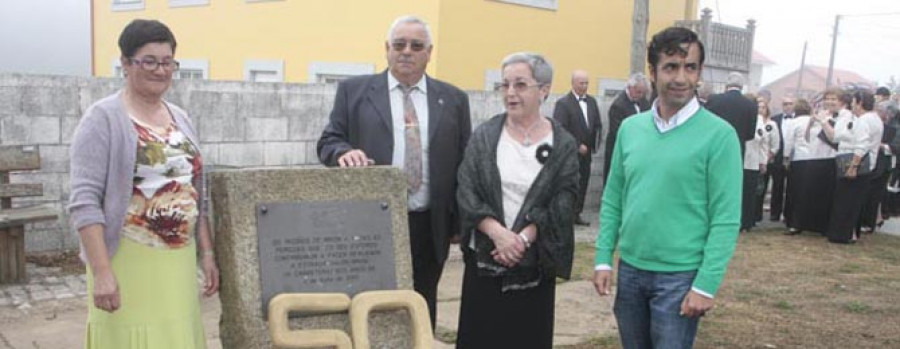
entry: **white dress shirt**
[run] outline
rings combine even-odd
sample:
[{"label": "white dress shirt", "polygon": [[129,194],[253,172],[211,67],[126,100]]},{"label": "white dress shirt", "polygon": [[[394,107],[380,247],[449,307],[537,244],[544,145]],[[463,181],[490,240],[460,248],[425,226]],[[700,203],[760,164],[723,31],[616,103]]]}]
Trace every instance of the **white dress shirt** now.
[{"label": "white dress shirt", "polygon": [[760,166],[764,166],[768,163],[770,153],[773,154],[778,150],[780,143],[778,132],[780,132],[776,123],[770,119],[767,121],[760,115],[758,114],[754,138],[745,142],[746,149],[744,157],[744,169],[760,171]]},{"label": "white dress shirt", "polygon": [[860,123],[864,123],[867,125],[868,137],[867,136],[868,144],[867,149],[869,153],[870,161],[870,169],[874,170],[881,143],[884,128],[884,124],[875,112],[870,111],[865,113],[858,118]]},{"label": "white dress shirt", "polygon": [[590,126],[590,122],[588,118],[588,111],[587,107],[588,107],[586,99],[583,99],[587,96],[585,95],[579,96],[578,94],[573,91],[572,92],[572,93],[579,105],[582,112],[582,115],[585,121],[585,125],[589,128]]},{"label": "white dress shirt", "polygon": [[[429,144],[428,140],[429,112],[427,97],[427,85],[425,75],[414,85],[417,89],[413,90],[410,95],[418,117],[422,152],[422,184],[417,192],[408,195],[408,211],[423,211],[429,208],[429,169],[428,154]],[[393,147],[392,166],[404,169],[405,161],[405,140],[404,96],[398,80],[390,72],[387,74],[393,130]]]},{"label": "white dress shirt", "polygon": [[[784,155],[792,161],[798,161],[824,159],[833,158],[835,154],[835,150],[828,144],[821,140],[818,136],[822,131],[822,127],[818,122],[814,122],[810,125],[811,116],[807,115],[802,115],[791,119],[789,123],[783,120],[784,131],[783,135],[784,141]],[[806,139],[806,130],[809,126],[809,140]]]},{"label": "white dress shirt", "polygon": [[[859,117],[854,117],[848,118],[844,118],[837,121],[834,127],[834,136],[835,140],[838,144],[837,154],[846,154],[851,153],[857,156],[861,157],[870,152],[872,143],[869,138],[872,132],[869,130],[870,125]],[[875,158],[870,154],[870,168],[874,167]],[[880,137],[877,141],[880,145]]]},{"label": "white dress shirt", "polygon": [[694,115],[696,114],[700,107],[699,103],[696,97],[692,97],[690,101],[671,117],[667,121],[660,116],[658,110],[658,98],[653,103],[651,109],[654,121],[660,133],[665,133],[670,131],[681,125]]}]

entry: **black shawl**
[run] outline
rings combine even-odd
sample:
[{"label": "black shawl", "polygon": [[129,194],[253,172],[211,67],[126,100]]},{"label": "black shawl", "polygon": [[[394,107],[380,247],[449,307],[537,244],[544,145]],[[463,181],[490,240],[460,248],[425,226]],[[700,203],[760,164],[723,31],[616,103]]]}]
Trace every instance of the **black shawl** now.
[{"label": "black shawl", "polygon": [[495,247],[491,239],[484,233],[475,233],[475,251],[471,250],[469,243],[479,224],[485,217],[492,217],[504,225],[504,217],[500,174],[496,163],[497,147],[506,118],[505,113],[495,116],[478,127],[470,138],[463,161],[459,169],[457,199],[461,217],[462,239],[460,243],[463,249],[475,253],[478,264],[479,275],[502,277],[502,291],[524,289],[536,286],[543,280],[559,277],[568,279],[571,273],[574,243],[573,224],[573,208],[579,185],[579,165],[577,157],[577,141],[555,121],[549,118],[553,129],[553,146],[540,171],[530,188],[515,221],[512,231],[519,232],[530,223],[536,224],[538,234],[522,261],[514,267],[507,268],[495,262],[491,254]]}]

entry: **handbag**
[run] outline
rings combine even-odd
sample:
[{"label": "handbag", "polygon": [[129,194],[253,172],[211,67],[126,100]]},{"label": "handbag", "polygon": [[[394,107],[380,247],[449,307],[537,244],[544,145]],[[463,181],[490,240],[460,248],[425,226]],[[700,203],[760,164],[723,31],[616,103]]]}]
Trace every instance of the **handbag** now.
[{"label": "handbag", "polygon": [[[835,157],[836,170],[837,178],[846,178],[847,169],[851,166],[854,155],[853,153],[837,154]],[[857,177],[868,174],[871,172],[869,152],[867,152],[861,159],[857,168]]]}]

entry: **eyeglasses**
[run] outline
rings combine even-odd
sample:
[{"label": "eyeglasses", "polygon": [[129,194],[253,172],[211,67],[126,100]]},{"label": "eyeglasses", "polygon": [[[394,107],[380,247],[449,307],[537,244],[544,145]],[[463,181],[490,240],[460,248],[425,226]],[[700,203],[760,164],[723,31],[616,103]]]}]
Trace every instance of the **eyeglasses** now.
[{"label": "eyeglasses", "polygon": [[168,71],[175,71],[179,70],[180,64],[177,60],[167,61],[160,62],[154,59],[140,59],[130,58],[130,61],[134,64],[138,64],[143,69],[147,71],[154,71],[160,67]]},{"label": "eyeglasses", "polygon": [[392,49],[396,51],[403,51],[407,46],[414,52],[419,52],[425,49],[425,43],[420,41],[414,40],[408,42],[403,40],[399,40],[397,41],[393,41],[391,44]]},{"label": "eyeglasses", "polygon": [[495,85],[495,91],[500,92],[505,92],[509,90],[510,86],[512,86],[513,90],[518,93],[521,93],[532,87],[538,87],[542,85],[538,83],[533,84],[529,84],[523,81],[516,81],[518,82],[511,83],[507,82],[499,83]]}]

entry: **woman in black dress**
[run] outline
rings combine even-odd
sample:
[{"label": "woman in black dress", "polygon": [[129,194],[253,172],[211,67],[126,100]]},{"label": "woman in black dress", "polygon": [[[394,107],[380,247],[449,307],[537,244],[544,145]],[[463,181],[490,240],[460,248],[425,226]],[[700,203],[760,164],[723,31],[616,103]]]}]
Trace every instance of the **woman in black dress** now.
[{"label": "woman in black dress", "polygon": [[495,116],[478,127],[471,137],[458,173],[459,188],[457,194],[462,224],[461,246],[464,256],[465,266],[458,331],[457,348],[552,348],[556,277],[568,278],[571,272],[573,249],[573,206],[578,188],[577,142],[558,123],[540,114],[540,106],[549,94],[553,68],[542,56],[531,53],[516,53],[505,58],[502,64],[502,83],[498,86],[507,112]]}]

